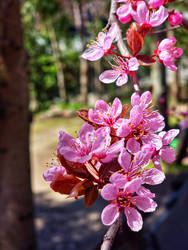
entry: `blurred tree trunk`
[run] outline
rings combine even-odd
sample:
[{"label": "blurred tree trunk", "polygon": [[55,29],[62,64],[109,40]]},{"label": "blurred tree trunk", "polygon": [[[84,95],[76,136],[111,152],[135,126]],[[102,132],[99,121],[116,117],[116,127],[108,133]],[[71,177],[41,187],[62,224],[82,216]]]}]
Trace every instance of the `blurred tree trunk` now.
[{"label": "blurred tree trunk", "polygon": [[30,178],[29,147],[29,122],[28,103],[29,101],[26,69],[27,61],[27,56],[23,44],[23,35],[21,25],[20,8],[20,4],[19,0],[0,0],[0,54],[1,58],[0,73],[0,226],[0,250],[35,250],[35,238],[33,218],[33,211],[32,196]]},{"label": "blurred tree trunk", "polygon": [[99,94],[100,98],[103,94],[104,92],[104,85],[103,83],[99,81],[99,76],[101,72],[101,62],[99,59],[98,61],[94,61],[93,63],[94,73],[94,81],[95,89],[98,96]]},{"label": "blurred tree trunk", "polygon": [[58,45],[55,32],[53,28],[49,23],[47,26],[47,28],[49,37],[51,42],[53,53],[55,59],[57,74],[57,79],[59,90],[59,95],[61,99],[61,100],[66,102],[67,100],[65,84],[63,69],[63,67],[60,58],[59,46]]},{"label": "blurred tree trunk", "polygon": [[[86,41],[86,30],[85,26],[86,20],[86,12],[85,5],[84,7],[85,2],[84,0],[80,0],[79,3],[77,1],[73,1],[73,13],[74,17],[75,27],[79,30],[81,39],[82,46],[82,50],[84,49]],[[85,104],[87,103],[88,85],[88,61],[84,59],[80,58],[80,86],[81,102]]]}]

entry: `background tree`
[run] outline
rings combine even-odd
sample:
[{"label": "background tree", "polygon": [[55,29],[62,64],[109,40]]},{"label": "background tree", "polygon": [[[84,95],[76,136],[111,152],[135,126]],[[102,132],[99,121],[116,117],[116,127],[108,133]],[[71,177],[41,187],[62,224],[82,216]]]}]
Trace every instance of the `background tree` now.
[{"label": "background tree", "polygon": [[33,210],[30,180],[29,147],[29,115],[28,111],[29,97],[27,78],[27,56],[24,49],[20,13],[20,2],[17,0],[6,1],[8,0],[1,0],[0,3],[0,42],[1,46],[0,51],[1,58],[0,73],[0,157],[1,161],[0,168],[0,195],[1,199],[0,206],[0,222],[1,226],[0,235],[0,249],[13,250],[35,250],[35,239],[33,219]]}]

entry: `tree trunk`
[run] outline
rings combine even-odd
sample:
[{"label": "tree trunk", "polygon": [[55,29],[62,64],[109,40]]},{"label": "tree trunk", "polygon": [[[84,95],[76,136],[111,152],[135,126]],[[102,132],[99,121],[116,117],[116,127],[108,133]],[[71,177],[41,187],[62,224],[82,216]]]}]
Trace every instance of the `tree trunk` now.
[{"label": "tree trunk", "polygon": [[[84,0],[80,0],[78,4],[75,0],[73,3],[73,11],[74,17],[75,27],[79,30],[81,39],[82,46],[82,50],[83,50],[85,45],[86,39],[86,30],[85,26],[86,20],[86,11],[84,7],[85,2]],[[80,87],[81,101],[83,104],[87,104],[88,85],[88,61],[84,59],[80,58]]]},{"label": "tree trunk", "polygon": [[47,28],[48,32],[52,47],[53,53],[55,59],[57,74],[57,80],[59,89],[59,93],[61,100],[66,102],[67,101],[66,92],[64,76],[62,62],[61,64],[60,57],[59,49],[58,45],[55,32],[52,26],[50,25],[48,25]]},{"label": "tree trunk", "polygon": [[23,43],[23,36],[21,26],[20,7],[19,0],[0,0],[0,42],[1,65],[0,78],[0,200],[0,249],[5,250],[35,250],[35,238],[33,218],[33,212],[32,197],[30,177],[29,150],[29,126],[28,103],[29,101],[26,68],[27,63]]}]

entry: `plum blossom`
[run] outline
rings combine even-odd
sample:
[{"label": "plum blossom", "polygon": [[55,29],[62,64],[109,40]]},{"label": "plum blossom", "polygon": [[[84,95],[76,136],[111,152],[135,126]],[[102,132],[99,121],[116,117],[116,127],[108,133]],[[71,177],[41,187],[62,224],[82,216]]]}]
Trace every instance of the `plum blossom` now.
[{"label": "plum blossom", "polygon": [[92,45],[88,45],[88,49],[82,54],[82,58],[86,59],[87,60],[94,61],[98,60],[108,53],[109,52],[111,48],[115,48],[116,47],[112,45],[112,43],[116,36],[118,31],[118,27],[116,23],[115,23],[111,25],[111,27],[108,32],[101,32],[99,33],[97,38],[96,41],[92,41],[91,44]]},{"label": "plum blossom", "polygon": [[[140,150],[141,144],[153,144],[157,150],[161,148],[162,144],[162,140],[160,136],[155,133],[160,131],[165,127],[164,121],[164,117],[160,115],[157,111],[152,110],[151,101],[151,93],[148,91],[142,94],[141,97],[135,92],[131,97],[131,103],[133,107],[130,112],[130,116],[129,119],[124,119],[118,120],[116,124],[117,128],[117,136],[122,137],[127,137],[128,135],[127,142],[127,146],[130,153],[134,154]],[[129,146],[132,145],[132,147]]]},{"label": "plum blossom", "polygon": [[124,172],[128,181],[133,180],[131,179],[139,178],[142,180],[142,184],[156,185],[162,183],[165,178],[165,177],[164,173],[156,168],[151,167],[149,168],[147,167],[150,162],[152,155],[151,151],[144,149],[142,149],[134,155],[134,157],[132,161],[131,160],[130,154],[127,152],[125,148],[123,148],[118,158],[118,161]]},{"label": "plum blossom", "polygon": [[137,211],[136,207],[137,208],[145,212],[151,212],[156,209],[157,205],[153,200],[146,195],[136,195],[136,191],[137,192],[141,186],[141,179],[139,178],[129,181],[128,182],[123,174],[114,173],[110,178],[110,184],[106,184],[101,191],[101,195],[105,200],[110,201],[110,204],[105,207],[102,212],[101,217],[103,224],[107,225],[111,225],[119,216],[121,212],[125,212],[124,213],[127,219],[127,223],[130,228],[134,231],[138,231],[142,229],[143,222],[141,214]]},{"label": "plum blossom", "polygon": [[118,65],[112,65],[113,70],[107,70],[102,73],[99,77],[99,80],[103,82],[104,83],[111,83],[115,81],[117,86],[121,86],[127,83],[128,79],[128,75],[132,73],[132,71],[134,71],[138,70],[139,65],[138,60],[134,57],[132,58],[124,60],[122,59],[117,59],[115,60]]},{"label": "plum blossom", "polygon": [[131,21],[132,17],[131,12],[132,14],[132,8],[136,7],[137,1],[137,0],[132,1],[128,0],[116,0],[116,2],[120,2],[125,3],[117,9],[117,15],[120,22],[124,24],[125,23],[127,23]]},{"label": "plum blossom", "polygon": [[61,155],[67,160],[73,162],[85,163],[94,157],[101,160],[105,162],[109,160],[113,159],[116,153],[120,151],[124,142],[121,140],[111,145],[110,128],[106,127],[103,127],[96,130],[90,125],[86,123],[82,127],[79,132],[79,137],[76,139],[62,131],[60,132],[59,141],[57,148],[57,152]]},{"label": "plum blossom", "polygon": [[136,11],[134,10],[132,10],[132,16],[136,22],[142,24],[147,25],[151,27],[155,27],[160,25],[167,19],[168,15],[168,11],[162,6],[160,6],[158,10],[151,13],[150,12],[145,2],[144,1],[140,1],[137,3],[137,7]]},{"label": "plum blossom", "polygon": [[179,129],[172,129],[168,131],[167,132],[163,131],[159,133],[159,135],[162,139],[162,146],[155,154],[155,155],[152,160],[156,168],[159,168],[157,169],[161,170],[160,159],[161,157],[162,159],[162,160],[168,163],[170,163],[174,161],[176,157],[174,150],[169,145],[174,138],[179,134]]},{"label": "plum blossom", "polygon": [[108,104],[104,101],[102,100],[98,100],[95,104],[94,111],[93,109],[89,109],[88,113],[88,117],[90,121],[94,122],[96,124],[109,127],[113,127],[116,122],[120,116],[122,112],[122,105],[120,100],[116,97],[113,102],[112,105]]},{"label": "plum blossom", "polygon": [[180,48],[174,47],[174,46],[176,42],[176,38],[174,37],[170,37],[161,41],[158,45],[158,50],[156,50],[154,51],[155,55],[159,57],[160,61],[162,61],[167,68],[173,71],[176,71],[177,69],[177,68],[173,61],[174,60],[179,57],[183,54],[183,50]]},{"label": "plum blossom", "polygon": [[181,25],[180,24],[182,23],[183,17],[182,13],[180,12],[175,12],[174,10],[172,11],[171,11],[169,15],[168,20],[171,26]]}]

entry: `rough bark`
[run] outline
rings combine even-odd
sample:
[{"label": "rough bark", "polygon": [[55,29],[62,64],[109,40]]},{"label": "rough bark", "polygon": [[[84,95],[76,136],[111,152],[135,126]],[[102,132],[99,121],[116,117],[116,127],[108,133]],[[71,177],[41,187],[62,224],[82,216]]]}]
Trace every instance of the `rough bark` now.
[{"label": "rough bark", "polygon": [[35,239],[33,217],[33,213],[32,196],[30,178],[29,149],[29,126],[28,103],[29,99],[28,94],[27,76],[26,72],[27,58],[23,45],[23,36],[21,27],[20,8],[19,0],[0,0],[0,54],[1,58],[0,81],[0,168],[0,223],[1,227],[0,234],[0,249],[5,250],[32,250],[36,249],[35,244]]}]

